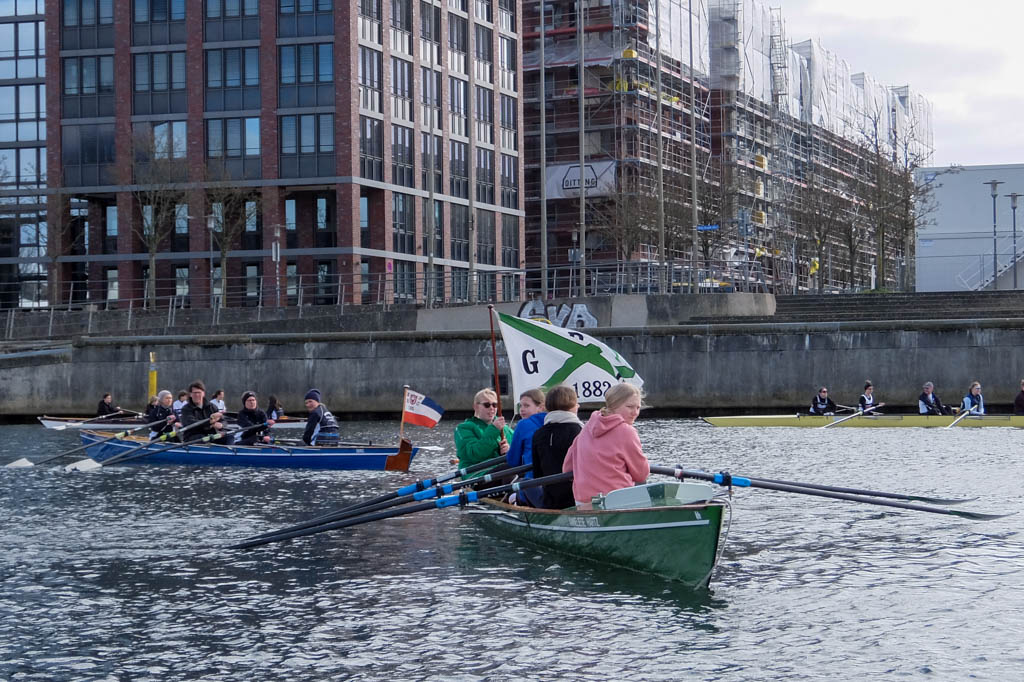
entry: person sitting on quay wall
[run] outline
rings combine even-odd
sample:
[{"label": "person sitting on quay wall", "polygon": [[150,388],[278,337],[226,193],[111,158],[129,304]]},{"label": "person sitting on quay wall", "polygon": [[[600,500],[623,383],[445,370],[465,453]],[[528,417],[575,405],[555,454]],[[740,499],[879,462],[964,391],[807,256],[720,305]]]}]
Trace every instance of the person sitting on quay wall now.
[{"label": "person sitting on quay wall", "polygon": [[859,408],[861,412],[864,412],[871,408],[876,408],[871,410],[871,414],[878,414],[877,409],[883,407],[886,403],[877,401],[873,393],[873,383],[869,380],[865,382],[864,389],[864,393],[860,396],[859,403]]},{"label": "person sitting on quay wall", "polygon": [[[573,442],[579,434],[583,426],[577,415],[579,406],[577,394],[572,387],[564,385],[552,387],[545,399],[546,412],[543,426],[534,433],[532,446],[533,468],[533,476],[537,478],[561,473],[566,455]],[[548,509],[564,509],[575,505],[571,481],[542,486],[539,503],[533,506]]]},{"label": "person sitting on quay wall", "polygon": [[1014,415],[1024,415],[1024,379],[1021,382],[1021,390],[1017,395],[1014,401]]},{"label": "person sitting on quay wall", "polygon": [[833,415],[836,411],[837,407],[833,400],[828,395],[828,390],[826,386],[821,386],[817,394],[812,399],[812,403],[809,412],[813,415]]},{"label": "person sitting on quay wall", "polygon": [[315,388],[309,390],[304,398],[306,408],[308,412],[306,427],[302,439],[308,445],[327,445],[336,444],[340,438],[338,424],[334,416],[322,402],[321,392]]},{"label": "person sitting on quay wall", "polygon": [[[510,441],[513,437],[513,430],[506,425],[504,417],[497,413],[498,405],[497,394],[488,387],[477,392],[474,397],[474,415],[457,426],[455,430],[454,437],[459,467],[464,468],[509,453]],[[475,478],[486,473],[483,471],[472,474],[467,478]]]},{"label": "person sitting on quay wall", "polygon": [[[149,436],[151,440],[156,438],[166,433],[174,431],[174,426],[178,419],[172,408],[173,397],[170,391],[162,390],[157,394],[157,403],[151,412],[149,419],[149,423],[160,420],[164,420],[164,424],[159,424],[150,430]],[[177,440],[176,436],[167,438],[169,440]]]},{"label": "person sitting on quay wall", "polygon": [[577,506],[590,504],[593,497],[646,481],[650,473],[650,465],[643,452],[637,431],[633,425],[640,412],[643,393],[633,384],[621,383],[610,388],[605,395],[605,407],[593,413],[581,432],[570,447],[563,463],[563,472],[574,471],[573,494]]},{"label": "person sitting on quay wall", "polygon": [[238,413],[237,422],[239,428],[243,429],[265,424],[265,426],[247,431],[239,437],[238,442],[243,445],[252,445],[258,442],[265,443],[271,443],[271,438],[268,432],[275,422],[267,416],[265,412],[259,408],[256,394],[252,391],[245,391],[241,396],[243,407]]},{"label": "person sitting on quay wall", "polygon": [[928,380],[922,387],[922,392],[919,397],[919,413],[923,415],[939,415],[950,414],[951,410],[948,406],[943,405],[939,397],[934,391],[934,384]]},{"label": "person sitting on quay wall", "polygon": [[971,384],[967,394],[964,398],[961,405],[961,410],[969,410],[974,414],[984,415],[985,411],[983,397],[981,393],[981,383],[974,380]]},{"label": "person sitting on quay wall", "polygon": [[[222,420],[223,414],[216,409],[210,402],[205,399],[205,384],[200,380],[196,380],[189,385],[189,399],[181,409],[181,422],[184,427],[209,419],[207,423],[189,430],[184,440],[193,440],[217,434],[223,434],[224,424]],[[230,444],[230,436],[222,436],[216,440],[226,444]]]},{"label": "person sitting on quay wall", "polygon": [[[520,396],[520,414],[521,420],[515,428],[513,436],[509,449],[506,454],[506,462],[509,467],[516,467],[527,464],[532,464],[532,447],[533,435],[544,423],[545,412],[544,393],[538,387],[523,392]],[[527,488],[516,494],[517,504],[525,504],[536,507],[540,500],[541,488]],[[527,471],[521,478],[528,479],[533,477],[532,471]]]},{"label": "person sitting on quay wall", "polygon": [[96,415],[97,417],[115,414],[122,411],[121,408],[113,405],[112,396],[110,393],[104,393],[98,404]]}]

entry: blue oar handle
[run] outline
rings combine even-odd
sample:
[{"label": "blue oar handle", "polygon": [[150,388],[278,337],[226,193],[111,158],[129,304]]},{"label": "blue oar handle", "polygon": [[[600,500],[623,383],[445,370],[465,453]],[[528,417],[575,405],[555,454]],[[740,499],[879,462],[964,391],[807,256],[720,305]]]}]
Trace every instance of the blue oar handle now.
[{"label": "blue oar handle", "polygon": [[456,489],[452,484],[447,484],[445,485],[436,487],[413,494],[413,500],[420,501],[430,499],[443,495],[450,494]]},{"label": "blue oar handle", "polygon": [[752,486],[749,478],[734,476],[725,471],[714,474],[712,479],[714,483],[725,486],[748,487]]},{"label": "blue oar handle", "polygon": [[480,495],[475,491],[470,491],[447,497],[442,497],[435,502],[435,506],[439,509],[458,505],[464,505],[478,500]]},{"label": "blue oar handle", "polygon": [[438,482],[433,479],[425,479],[398,489],[395,494],[397,496],[403,496],[413,494],[434,486]]}]

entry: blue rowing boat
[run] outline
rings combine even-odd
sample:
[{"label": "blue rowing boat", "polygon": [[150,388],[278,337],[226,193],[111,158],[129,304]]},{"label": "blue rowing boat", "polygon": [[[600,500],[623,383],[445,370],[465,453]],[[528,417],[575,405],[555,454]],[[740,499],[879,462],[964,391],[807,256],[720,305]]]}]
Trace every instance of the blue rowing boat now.
[{"label": "blue rowing boat", "polygon": [[[403,438],[399,447],[393,447],[353,444],[340,444],[336,446],[288,446],[276,444],[246,446],[236,445],[228,446],[209,443],[190,445],[167,449],[167,442],[155,442],[150,447],[154,453],[136,459],[134,454],[128,458],[133,462],[175,464],[205,466],[236,466],[315,469],[407,471],[418,450]],[[135,449],[147,441],[145,437],[126,437],[109,440],[86,449],[90,457],[99,462]],[[83,430],[80,435],[83,444],[96,443],[111,436],[115,433]],[[144,449],[135,452],[140,456]]]}]

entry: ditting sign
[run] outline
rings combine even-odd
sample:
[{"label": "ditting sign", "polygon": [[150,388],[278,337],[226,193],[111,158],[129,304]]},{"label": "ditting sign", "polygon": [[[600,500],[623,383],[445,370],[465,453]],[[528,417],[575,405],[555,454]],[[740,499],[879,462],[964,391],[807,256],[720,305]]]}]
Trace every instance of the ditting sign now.
[{"label": "ditting sign", "polygon": [[[547,199],[574,198],[580,196],[580,179],[579,164],[562,164],[547,167],[546,180]],[[615,161],[602,161],[584,164],[583,180],[585,184],[585,189],[588,196],[607,196],[613,193],[616,187],[615,166]]]}]

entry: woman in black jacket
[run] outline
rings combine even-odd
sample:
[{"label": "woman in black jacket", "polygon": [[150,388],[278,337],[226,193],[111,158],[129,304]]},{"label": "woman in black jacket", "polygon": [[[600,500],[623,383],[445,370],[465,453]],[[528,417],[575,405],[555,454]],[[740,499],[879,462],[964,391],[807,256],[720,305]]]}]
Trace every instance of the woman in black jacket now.
[{"label": "woman in black jacket", "polygon": [[[535,478],[562,473],[562,464],[568,450],[583,426],[577,415],[578,403],[576,392],[569,386],[559,385],[550,390],[545,399],[546,416],[543,425],[534,434],[532,444],[533,473]],[[549,509],[563,509],[575,505],[572,489],[572,481],[563,483],[544,485],[539,507]]]},{"label": "woman in black jacket", "polygon": [[243,409],[239,411],[237,418],[238,428],[257,427],[244,432],[238,439],[238,443],[245,445],[252,445],[258,443],[268,443],[272,440],[268,434],[269,428],[274,424],[273,420],[269,420],[265,412],[259,408],[256,394],[251,391],[245,391],[242,396]]}]

